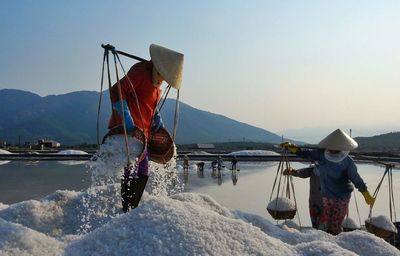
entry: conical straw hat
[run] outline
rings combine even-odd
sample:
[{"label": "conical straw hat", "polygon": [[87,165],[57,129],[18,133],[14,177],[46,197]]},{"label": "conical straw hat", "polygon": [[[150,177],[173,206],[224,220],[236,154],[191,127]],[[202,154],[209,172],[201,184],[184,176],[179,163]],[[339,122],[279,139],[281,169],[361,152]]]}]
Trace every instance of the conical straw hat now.
[{"label": "conical straw hat", "polygon": [[175,89],[180,89],[182,78],[182,74],[184,58],[184,55],[180,53],[161,46],[154,44],[150,44],[150,54],[152,61],[155,66],[157,70],[163,77],[165,81]]},{"label": "conical straw hat", "polygon": [[349,151],[357,148],[358,147],[358,143],[348,135],[340,129],[337,129],[322,140],[320,141],[318,145],[322,148],[333,150],[344,151]]}]

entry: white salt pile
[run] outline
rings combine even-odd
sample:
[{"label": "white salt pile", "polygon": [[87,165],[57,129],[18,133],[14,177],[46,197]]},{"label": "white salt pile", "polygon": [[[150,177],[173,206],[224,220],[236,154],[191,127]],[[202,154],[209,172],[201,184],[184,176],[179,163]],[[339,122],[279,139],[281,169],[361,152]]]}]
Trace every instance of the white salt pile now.
[{"label": "white salt pile", "polygon": [[267,209],[271,210],[282,211],[291,211],[296,210],[295,204],[287,198],[281,197],[277,197],[271,201],[267,206]]},{"label": "white salt pile", "polygon": [[277,153],[272,151],[262,150],[240,150],[242,151],[237,151],[229,153],[228,155],[244,156],[248,155],[252,155],[267,156],[280,155]]},{"label": "white salt pile", "polygon": [[[280,223],[281,228],[289,230],[292,229],[299,230],[300,230],[300,225],[295,222],[291,220],[285,220],[281,225]],[[290,228],[290,229],[286,229],[289,228]]]},{"label": "white salt pile", "polygon": [[61,242],[55,239],[44,234],[26,227],[22,225],[6,221],[0,218],[0,255],[8,256],[27,255],[25,256],[32,255],[36,256],[43,255],[62,255],[65,245]]},{"label": "white salt pile", "polygon": [[194,152],[187,154],[190,155],[211,155],[213,154],[203,151],[192,151]]},{"label": "white salt pile", "polygon": [[8,207],[8,205],[6,204],[4,204],[0,202],[0,210],[2,210]]},{"label": "white salt pile", "polygon": [[[12,256],[27,255],[72,255],[76,256],[91,255],[238,255],[371,255],[379,256],[400,255],[397,249],[378,237],[363,231],[356,231],[333,236],[321,231],[312,229],[301,231],[289,228],[280,228],[263,217],[239,211],[233,211],[220,205],[212,198],[206,195],[183,193],[168,197],[155,197],[147,194],[138,208],[125,214],[117,214],[112,219],[101,213],[91,220],[93,227],[87,234],[80,234],[78,230],[82,212],[87,210],[79,199],[87,192],[78,192],[59,191],[39,201],[27,201],[12,205],[0,211],[0,255]],[[97,198],[95,204],[111,208],[115,206],[109,199],[113,194],[105,191],[103,197]]]},{"label": "white salt pile", "polygon": [[0,154],[12,154],[12,153],[6,150],[0,149]]},{"label": "white salt pile", "polygon": [[348,217],[343,220],[342,227],[348,229],[359,229],[360,227],[352,218]]},{"label": "white salt pile", "polygon": [[[62,155],[87,155],[88,153],[84,151],[79,150],[75,150],[69,149],[71,150],[65,150],[57,152],[57,154]],[[65,161],[58,161],[59,163],[67,165],[77,165],[86,163],[88,161],[81,161],[71,160],[67,160]]]},{"label": "white salt pile", "polygon": [[79,150],[74,150],[70,149],[68,150],[64,150],[57,152],[57,154],[66,155],[83,155],[88,154],[87,152]]},{"label": "white salt pile", "polygon": [[395,226],[388,217],[381,215],[379,215],[368,219],[365,221],[371,224],[384,230],[392,232],[397,233],[397,230]]},{"label": "white salt pile", "polygon": [[[0,149],[0,154],[12,154],[12,153],[6,150]],[[9,161],[0,161],[0,165],[2,165],[11,162]]]}]

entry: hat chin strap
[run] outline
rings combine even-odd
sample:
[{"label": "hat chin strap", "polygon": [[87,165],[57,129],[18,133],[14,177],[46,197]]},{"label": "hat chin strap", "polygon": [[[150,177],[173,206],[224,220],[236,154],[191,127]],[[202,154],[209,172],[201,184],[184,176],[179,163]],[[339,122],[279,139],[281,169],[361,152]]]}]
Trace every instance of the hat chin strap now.
[{"label": "hat chin strap", "polygon": [[350,151],[341,151],[337,153],[333,154],[328,151],[330,150],[325,150],[324,153],[325,158],[329,161],[331,162],[338,163],[342,161],[348,156],[349,152]]}]

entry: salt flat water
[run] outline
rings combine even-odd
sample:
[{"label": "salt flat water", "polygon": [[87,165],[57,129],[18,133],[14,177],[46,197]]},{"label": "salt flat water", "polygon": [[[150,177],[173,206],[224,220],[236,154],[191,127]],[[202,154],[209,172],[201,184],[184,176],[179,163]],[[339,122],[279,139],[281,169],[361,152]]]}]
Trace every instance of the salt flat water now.
[{"label": "salt flat water", "polygon": [[[210,163],[206,161],[203,176],[200,176],[192,161],[187,176],[182,173],[182,162],[177,162],[177,169],[183,182],[185,182],[185,191],[190,192],[208,194],[221,204],[230,208],[257,214],[272,220],[266,210],[278,166],[277,162],[248,162],[239,162],[240,171],[236,185],[233,184],[229,162],[224,162],[227,168],[223,169],[222,179],[213,178]],[[90,185],[90,172],[85,164],[71,165],[71,162],[63,163],[50,161],[44,162],[10,162],[0,166],[0,203],[9,204],[31,199],[39,199],[60,189],[80,191],[87,189]],[[308,215],[308,200],[309,186],[308,179],[294,178],[294,183],[300,219],[303,226],[311,226]],[[373,193],[385,170],[384,166],[361,163],[357,163],[359,173],[367,184],[369,191]],[[381,188],[375,205],[373,209],[373,215],[384,215],[389,216],[388,180],[386,177]],[[393,168],[393,176],[395,204],[400,212],[400,170]],[[356,196],[362,224],[368,215],[369,209],[360,193],[356,191]],[[353,194],[350,204],[350,217],[359,222]],[[295,168],[301,168],[309,165],[295,162],[290,165]],[[298,222],[297,215],[294,221]]]},{"label": "salt flat water", "polygon": [[[231,171],[225,170],[221,185],[218,185],[218,179],[211,179],[211,170],[206,168],[204,178],[210,181],[206,182],[207,186],[200,186],[192,180],[198,179],[195,174],[190,173],[186,189],[192,192],[208,194],[223,205],[232,209],[236,209],[257,214],[273,220],[266,209],[272,189],[278,166],[278,163],[241,163],[239,167],[241,171],[236,185],[234,187],[231,177]],[[305,179],[294,177],[294,185],[301,225],[306,226],[311,226],[308,213],[309,179]],[[384,166],[360,163],[357,163],[359,173],[366,183],[371,194],[374,192],[385,170]],[[389,195],[387,176],[386,176],[379,191],[377,199],[372,212],[372,216],[381,215],[389,216]],[[355,194],[360,214],[361,223],[363,224],[369,213],[369,207],[365,202],[361,193],[355,190],[350,201],[349,212],[350,217],[359,223],[356,205],[354,198]],[[393,179],[395,204],[400,212],[400,169],[393,169]],[[296,162],[290,164],[294,168],[301,168],[309,166],[308,165]],[[298,222],[298,218],[296,215],[294,221]],[[399,214],[397,220],[400,220]]]},{"label": "salt flat water", "polygon": [[28,162],[24,161],[15,161],[0,165],[0,202],[6,204],[11,204],[22,201],[32,199],[39,199],[60,189],[80,191],[88,188],[90,184],[90,174],[88,169],[85,164],[70,165],[61,163],[54,161]]}]

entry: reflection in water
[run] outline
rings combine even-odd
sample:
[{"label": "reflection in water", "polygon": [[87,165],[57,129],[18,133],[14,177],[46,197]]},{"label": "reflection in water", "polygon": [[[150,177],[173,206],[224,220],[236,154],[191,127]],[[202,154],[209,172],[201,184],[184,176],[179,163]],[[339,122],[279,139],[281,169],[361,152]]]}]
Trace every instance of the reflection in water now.
[{"label": "reflection in water", "polygon": [[0,161],[0,165],[3,165],[9,163],[11,161]]},{"label": "reflection in water", "polygon": [[66,165],[82,165],[88,163],[88,161],[81,161],[71,160],[67,160],[65,161],[58,161],[58,163]]},{"label": "reflection in water", "polygon": [[218,180],[217,184],[220,185],[222,185],[223,179],[222,180],[222,175],[220,176],[218,176]]},{"label": "reflection in water", "polygon": [[238,179],[238,171],[236,169],[232,169],[231,176],[234,187],[237,183]]},{"label": "reflection in water", "polygon": [[216,177],[217,179],[217,172],[216,168],[213,168],[212,170],[211,177],[215,179]]},{"label": "reflection in water", "polygon": [[205,163],[204,162],[200,162],[196,164],[197,168],[197,173],[199,178],[204,178],[204,167]]},{"label": "reflection in water", "polygon": [[184,183],[188,183],[189,177],[189,172],[186,170],[184,170],[183,175],[184,179]]}]

